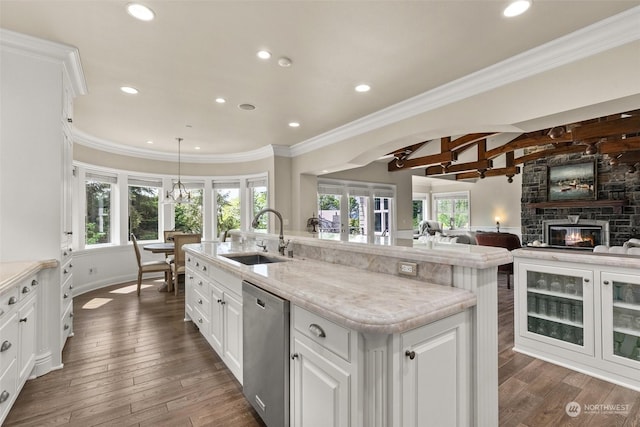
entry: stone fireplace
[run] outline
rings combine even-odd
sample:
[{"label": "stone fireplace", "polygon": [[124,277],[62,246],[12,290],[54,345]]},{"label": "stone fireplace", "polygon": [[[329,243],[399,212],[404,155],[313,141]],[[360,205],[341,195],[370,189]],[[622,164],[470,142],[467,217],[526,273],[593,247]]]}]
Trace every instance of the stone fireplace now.
[{"label": "stone fireplace", "polygon": [[[524,244],[539,240],[557,246],[590,249],[592,238],[594,245],[607,243],[612,246],[619,246],[631,238],[640,238],[640,172],[629,172],[625,165],[612,166],[607,155],[595,155],[571,154],[539,159],[525,164],[522,173],[522,189],[521,208],[522,240]],[[597,200],[586,201],[554,202],[548,200],[547,194],[548,166],[585,162],[592,160],[596,160],[597,183]],[[603,231],[599,238],[596,232],[599,227]],[[576,224],[572,224],[572,219],[576,220]],[[549,226],[555,227],[550,231]]]}]

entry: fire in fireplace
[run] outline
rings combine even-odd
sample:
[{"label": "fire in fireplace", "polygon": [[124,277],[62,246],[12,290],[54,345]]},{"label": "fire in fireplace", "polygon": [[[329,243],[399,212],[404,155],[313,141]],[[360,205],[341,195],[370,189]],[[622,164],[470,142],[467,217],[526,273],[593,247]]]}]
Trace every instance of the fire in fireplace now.
[{"label": "fire in fireplace", "polygon": [[598,245],[609,245],[609,222],[596,220],[582,220],[577,216],[570,216],[566,219],[554,220],[547,220],[543,221],[543,233],[544,241],[548,246],[558,248],[583,249],[591,250]]}]

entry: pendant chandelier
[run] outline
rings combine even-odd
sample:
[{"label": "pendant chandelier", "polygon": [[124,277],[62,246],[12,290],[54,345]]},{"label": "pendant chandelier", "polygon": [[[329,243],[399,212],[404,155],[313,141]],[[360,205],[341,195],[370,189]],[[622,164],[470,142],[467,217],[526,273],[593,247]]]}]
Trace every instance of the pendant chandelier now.
[{"label": "pendant chandelier", "polygon": [[167,191],[165,201],[172,204],[174,203],[179,204],[191,203],[191,195],[184,185],[181,181],[181,150],[180,150],[182,138],[176,138],[178,142],[178,180],[173,185],[171,191]]}]

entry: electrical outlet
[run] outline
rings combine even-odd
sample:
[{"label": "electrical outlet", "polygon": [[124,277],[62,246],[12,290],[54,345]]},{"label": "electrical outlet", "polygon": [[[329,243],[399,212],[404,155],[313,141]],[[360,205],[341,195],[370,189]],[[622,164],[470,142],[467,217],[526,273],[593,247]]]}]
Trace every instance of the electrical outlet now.
[{"label": "electrical outlet", "polygon": [[417,265],[416,263],[406,262],[402,262],[402,261],[398,263],[398,273],[404,275],[413,276],[417,276]]}]

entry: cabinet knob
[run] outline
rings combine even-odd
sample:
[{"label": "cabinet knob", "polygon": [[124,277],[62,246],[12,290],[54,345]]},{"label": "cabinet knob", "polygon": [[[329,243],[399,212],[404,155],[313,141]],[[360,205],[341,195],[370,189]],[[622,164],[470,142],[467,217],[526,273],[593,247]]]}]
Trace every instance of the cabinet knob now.
[{"label": "cabinet knob", "polygon": [[4,352],[11,348],[12,345],[10,341],[5,340],[2,344],[0,348],[0,352]]},{"label": "cabinet knob", "polygon": [[589,283],[590,281],[590,279],[586,278],[583,279],[585,283]]},{"label": "cabinet knob", "polygon": [[63,256],[67,256],[68,254],[65,250],[63,253]]},{"label": "cabinet knob", "polygon": [[603,282],[604,285],[608,285],[611,283],[607,280],[606,280],[604,281]]},{"label": "cabinet knob", "polygon": [[196,262],[196,267],[199,267],[199,262]]},{"label": "cabinet knob", "polygon": [[227,304],[226,303],[226,302],[227,301],[221,300],[220,304],[223,305]]},{"label": "cabinet knob", "polygon": [[326,335],[324,331],[319,325],[315,324],[310,324],[309,327],[309,331],[317,337],[322,338],[326,337]]},{"label": "cabinet knob", "polygon": [[202,286],[204,284],[202,283],[204,282],[200,281],[199,280],[198,285]]},{"label": "cabinet knob", "polygon": [[293,360],[299,357],[299,354],[298,353],[294,353],[291,355],[291,359]]},{"label": "cabinet knob", "polygon": [[63,329],[66,330],[67,330],[71,327],[67,324],[64,324],[64,325]]},{"label": "cabinet knob", "polygon": [[30,292],[32,290],[29,288],[30,287],[24,286],[22,290],[22,293],[25,294]]},{"label": "cabinet knob", "polygon": [[63,272],[63,274],[68,274],[69,273],[67,269],[64,269]]},{"label": "cabinet knob", "polygon": [[187,259],[187,262],[191,262],[191,258],[189,256]]},{"label": "cabinet knob", "polygon": [[63,298],[65,299],[69,297],[68,293],[64,293]]},{"label": "cabinet knob", "polygon": [[12,305],[17,303],[17,300],[15,296],[14,296],[10,297],[10,298],[8,302],[8,305]]},{"label": "cabinet knob", "polygon": [[189,279],[192,280],[193,280],[194,276],[191,276],[190,274]]},{"label": "cabinet knob", "polygon": [[207,271],[207,267],[205,266],[203,266],[202,269],[203,271]]},{"label": "cabinet knob", "polygon": [[70,312],[69,315],[70,318],[73,318],[74,315],[73,312]]},{"label": "cabinet knob", "polygon": [[199,317],[198,322],[202,324],[203,323],[203,319],[201,317],[200,319]]},{"label": "cabinet knob", "polygon": [[203,304],[203,303],[202,299],[199,299],[198,302],[199,304]]},{"label": "cabinet knob", "polygon": [[73,119],[71,118],[67,118],[67,122],[70,123],[74,122],[73,121]]},{"label": "cabinet knob", "polygon": [[217,303],[219,303],[219,305],[222,301],[222,299],[217,299]]},{"label": "cabinet knob", "polygon": [[1,394],[0,392],[0,403],[7,401],[10,395],[5,389]]},{"label": "cabinet knob", "polygon": [[415,357],[416,356],[415,351],[406,350],[405,355],[409,357],[409,359],[413,360]]},{"label": "cabinet knob", "polygon": [[35,278],[33,281],[32,279],[31,286],[33,287],[37,286],[39,283]]}]

